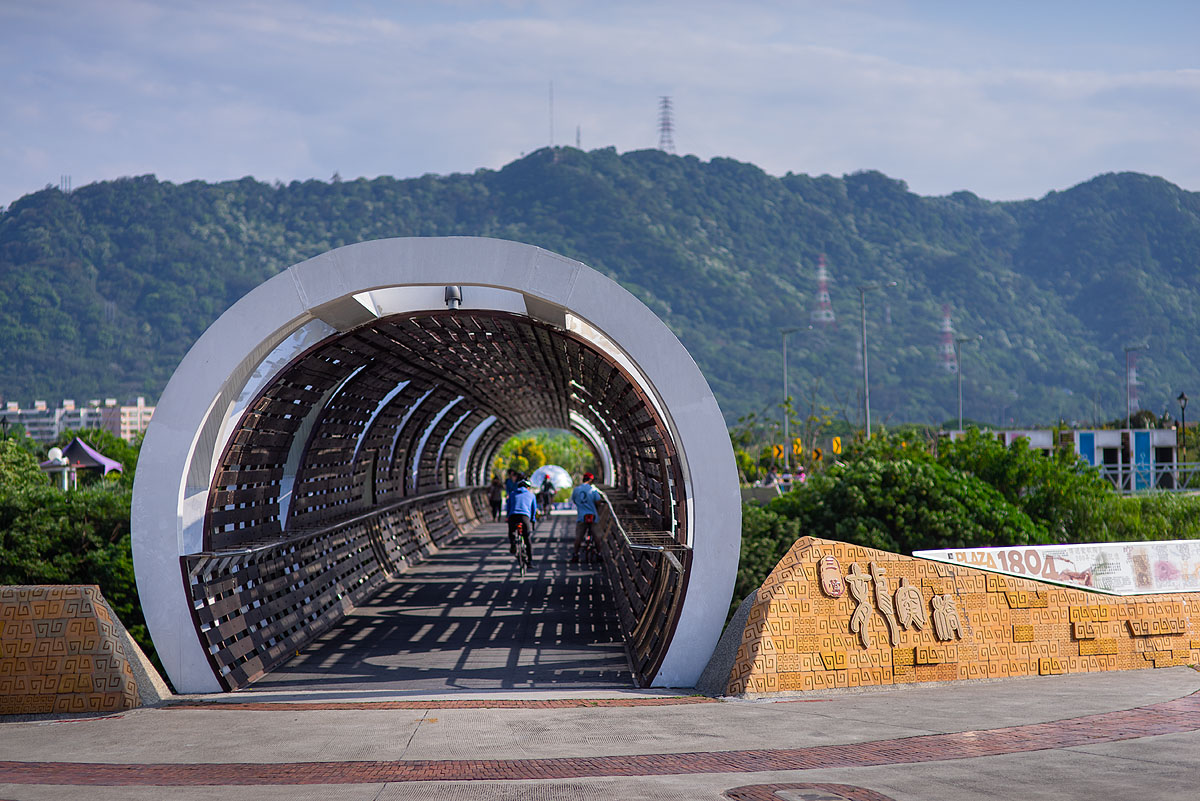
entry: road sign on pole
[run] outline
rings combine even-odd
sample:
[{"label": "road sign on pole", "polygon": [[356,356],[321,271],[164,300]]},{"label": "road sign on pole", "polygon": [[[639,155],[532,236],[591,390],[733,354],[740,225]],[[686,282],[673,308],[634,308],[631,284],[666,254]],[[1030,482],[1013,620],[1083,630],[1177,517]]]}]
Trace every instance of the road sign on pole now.
[{"label": "road sign on pole", "polygon": [[812,456],[815,462],[819,462],[823,459],[823,450],[819,447],[815,447],[812,451]]},{"label": "road sign on pole", "polygon": [[799,456],[803,456],[803,446],[801,438],[797,437],[798,438],[793,439],[792,446],[792,451],[793,455]]},{"label": "road sign on pole", "polygon": [[836,436],[832,438],[831,449],[834,454],[842,454],[842,442],[840,436]]},{"label": "road sign on pole", "polygon": [[783,458],[784,454],[784,446],[777,444],[773,446],[773,452],[774,458],[779,459]]}]

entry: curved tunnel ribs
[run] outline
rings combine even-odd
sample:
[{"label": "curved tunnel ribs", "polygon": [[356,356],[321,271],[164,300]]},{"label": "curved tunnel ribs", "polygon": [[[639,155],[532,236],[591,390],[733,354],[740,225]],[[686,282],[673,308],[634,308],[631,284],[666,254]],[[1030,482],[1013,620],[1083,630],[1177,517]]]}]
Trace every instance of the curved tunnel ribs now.
[{"label": "curved tunnel ribs", "polygon": [[[602,436],[613,462],[612,505],[601,518],[601,551],[637,681],[648,684],[660,665],[682,606],[688,568],[683,484],[668,428],[634,380],[612,359],[572,333],[526,317],[501,312],[455,311],[395,315],[327,339],[288,364],[248,407],[223,453],[210,490],[202,553],[182,557],[196,625],[213,667],[228,690],[248,685],[341,618],[347,609],[371,596],[391,574],[489,516],[483,490],[491,460],[508,436],[529,428],[577,429],[575,415]],[[633,549],[613,518],[615,514],[638,541],[653,541],[673,552]]]}]

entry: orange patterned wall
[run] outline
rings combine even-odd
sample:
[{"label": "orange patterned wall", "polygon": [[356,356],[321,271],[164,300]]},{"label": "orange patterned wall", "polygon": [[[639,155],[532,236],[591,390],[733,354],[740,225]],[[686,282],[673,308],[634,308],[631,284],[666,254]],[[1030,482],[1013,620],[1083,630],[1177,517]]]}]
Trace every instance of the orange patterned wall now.
[{"label": "orange patterned wall", "polygon": [[97,586],[0,586],[0,714],[31,714],[120,711],[138,706],[140,702],[135,679],[109,611]]},{"label": "orange patterned wall", "polygon": [[798,540],[756,593],[728,681],[728,695],[783,692],[913,682],[1055,674],[1170,666],[1200,663],[1200,593],[1116,597],[845,544],[807,537]]}]

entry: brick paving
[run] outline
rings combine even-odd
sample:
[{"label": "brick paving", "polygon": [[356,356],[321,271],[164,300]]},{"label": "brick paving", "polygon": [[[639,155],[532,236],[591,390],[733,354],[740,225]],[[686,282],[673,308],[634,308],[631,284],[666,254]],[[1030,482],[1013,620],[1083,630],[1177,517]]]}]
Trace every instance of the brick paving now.
[{"label": "brick paving", "polygon": [[108,785],[112,786],[325,785],[423,781],[531,780],[785,771],[904,764],[973,758],[1077,747],[1200,730],[1200,693],[1137,708],[1042,723],[972,731],[800,748],[534,759],[423,760],[256,763],[107,764],[63,762],[0,762],[0,784]]}]

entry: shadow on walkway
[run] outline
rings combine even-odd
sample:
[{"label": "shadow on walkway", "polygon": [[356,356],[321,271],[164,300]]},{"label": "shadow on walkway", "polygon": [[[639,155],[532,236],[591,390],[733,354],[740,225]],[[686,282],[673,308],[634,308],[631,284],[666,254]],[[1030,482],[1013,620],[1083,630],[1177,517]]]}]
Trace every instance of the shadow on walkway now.
[{"label": "shadow on walkway", "polygon": [[378,690],[427,693],[449,690],[627,688],[634,686],[601,566],[569,566],[574,514],[554,515],[539,525],[534,544],[534,565],[523,580],[509,551],[505,524],[486,524],[393,579],[368,603],[359,607],[294,658],[253,684],[253,690]]}]

